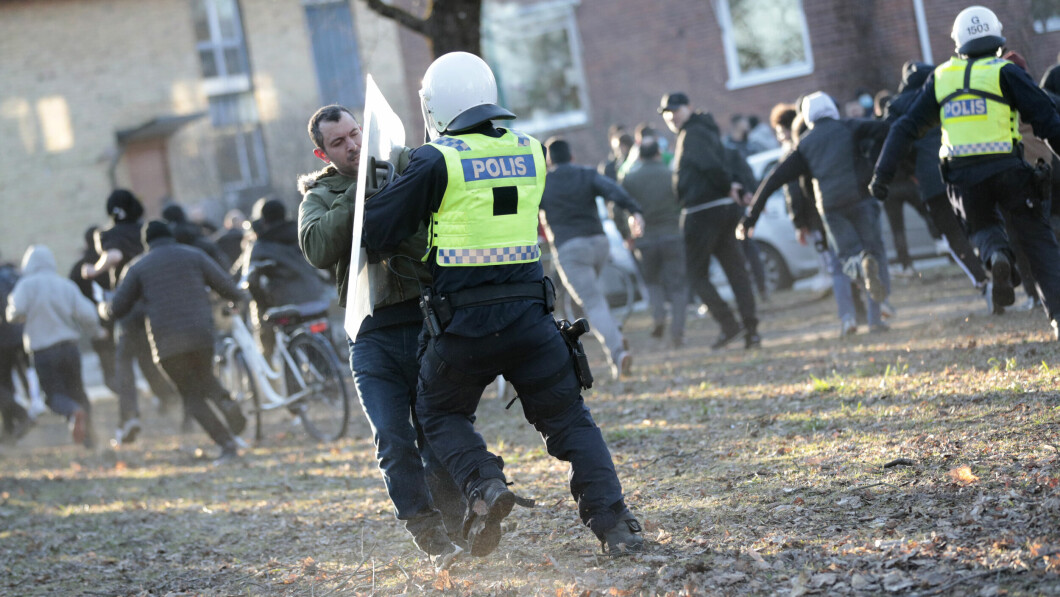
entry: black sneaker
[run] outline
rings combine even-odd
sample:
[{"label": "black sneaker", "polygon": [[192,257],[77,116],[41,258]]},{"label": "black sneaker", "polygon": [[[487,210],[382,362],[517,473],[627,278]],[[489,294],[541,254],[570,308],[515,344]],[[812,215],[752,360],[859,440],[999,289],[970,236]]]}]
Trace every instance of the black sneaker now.
[{"label": "black sneaker", "polygon": [[665,330],[665,324],[661,323],[655,325],[651,333],[652,338],[660,339],[664,336]]},{"label": "black sneaker", "polygon": [[448,542],[437,554],[429,554],[429,559],[436,572],[440,572],[449,568],[464,551],[460,546],[452,542]]},{"label": "black sneaker", "polygon": [[642,551],[644,547],[644,541],[641,535],[642,529],[635,517],[628,510],[619,517],[617,524],[600,536],[603,552],[613,557],[617,557]]},{"label": "black sneaker", "polygon": [[219,406],[226,420],[231,431],[235,435],[239,435],[246,429],[246,419],[242,412],[238,403],[230,399],[220,401]]},{"label": "black sneaker", "polygon": [[501,523],[510,513],[516,502],[516,495],[508,489],[504,481],[500,479],[487,479],[469,497],[469,513],[463,525],[472,557],[483,557],[495,550],[502,534]]},{"label": "black sneaker", "polygon": [[739,327],[729,332],[723,331],[711,346],[711,350],[718,350],[724,347],[737,338],[743,330]]},{"label": "black sneaker", "polygon": [[761,337],[755,332],[747,332],[745,336],[745,349],[751,350],[749,349],[759,348],[761,345]]},{"label": "black sneaker", "polygon": [[213,461],[213,466],[218,467],[228,465],[238,461],[241,459],[237,445],[233,442],[231,442],[222,447],[222,450],[218,458]]},{"label": "black sneaker", "polygon": [[1000,307],[1006,307],[1015,303],[1015,294],[1012,279],[1012,269],[1008,256],[1001,252],[995,252],[991,259],[991,281],[988,285],[988,290],[991,294],[992,306],[995,311]]}]

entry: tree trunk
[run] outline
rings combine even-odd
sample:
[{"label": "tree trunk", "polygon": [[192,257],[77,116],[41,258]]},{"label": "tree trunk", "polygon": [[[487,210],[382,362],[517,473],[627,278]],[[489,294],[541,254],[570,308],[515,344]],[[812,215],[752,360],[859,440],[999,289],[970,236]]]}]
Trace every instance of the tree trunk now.
[{"label": "tree trunk", "polygon": [[481,18],[482,0],[430,0],[424,17],[417,17],[402,9],[380,0],[367,0],[368,7],[381,16],[391,19],[403,26],[427,38],[434,58],[453,51],[465,51],[481,56]]}]

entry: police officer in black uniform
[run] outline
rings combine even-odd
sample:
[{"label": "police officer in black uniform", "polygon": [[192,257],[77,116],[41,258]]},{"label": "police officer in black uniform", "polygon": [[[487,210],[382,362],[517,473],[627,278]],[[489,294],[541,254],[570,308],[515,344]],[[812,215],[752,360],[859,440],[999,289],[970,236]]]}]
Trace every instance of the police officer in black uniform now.
[{"label": "police officer in black uniform", "polygon": [[1045,199],[1041,174],[1023,160],[1019,122],[1020,115],[1032,124],[1035,136],[1047,140],[1055,153],[1060,144],[1060,117],[1052,103],[1022,68],[997,56],[1005,41],[996,14],[983,6],[971,6],[957,15],[952,32],[958,55],[935,69],[910,110],[893,125],[879,157],[870,190],[877,198],[884,199],[899,159],[905,154],[911,142],[941,123],[943,133],[940,160],[951,203],[964,221],[973,244],[977,246],[980,258],[991,268],[991,280],[988,292],[996,308],[1014,303],[1013,255],[999,208],[1005,208],[1020,234],[1019,242],[1029,258],[1038,291],[1051,322],[1054,339],[1060,340],[1060,248],[1041,207]]},{"label": "police officer in black uniform", "polygon": [[439,57],[426,71],[420,96],[430,142],[414,151],[405,173],[365,203],[364,243],[370,251],[385,252],[413,234],[421,222],[428,222],[429,236],[424,258],[432,266],[434,286],[424,292],[424,309],[430,338],[424,343],[416,410],[428,442],[468,497],[469,509],[464,528],[472,556],[485,556],[499,543],[501,522],[519,500],[506,486],[502,458],[489,452],[472,424],[483,389],[500,373],[513,384],[521,401],[526,419],[542,434],[549,454],[571,464],[570,488],[582,519],[610,554],[641,549],[640,526],[624,504],[621,486],[604,439],[581,396],[572,353],[549,311],[554,294],[543,276],[537,243],[537,216],[546,173],[543,150],[538,140],[492,125],[491,119],[512,119],[515,115],[497,105],[496,79],[486,63],[472,54],[456,52]]}]

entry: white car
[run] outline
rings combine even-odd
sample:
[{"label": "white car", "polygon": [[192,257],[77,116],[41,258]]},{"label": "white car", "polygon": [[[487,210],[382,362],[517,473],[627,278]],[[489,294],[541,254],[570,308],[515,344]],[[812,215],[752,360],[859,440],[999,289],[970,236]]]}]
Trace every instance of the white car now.
[{"label": "white car", "polygon": [[[754,240],[758,243],[767,277],[767,282],[771,289],[781,289],[790,287],[794,281],[818,274],[820,261],[812,244],[803,246],[795,239],[795,230],[788,216],[783,191],[777,191],[769,199],[755,227]],[[937,246],[928,229],[927,223],[911,205],[905,204],[903,208],[907,239],[910,255],[914,259],[938,256]],[[748,162],[759,181],[775,166],[783,151],[778,148],[749,156]],[[897,257],[889,221],[885,214],[881,212],[881,225],[884,242],[889,260],[893,262]],[[713,270],[712,280],[716,278]]]}]

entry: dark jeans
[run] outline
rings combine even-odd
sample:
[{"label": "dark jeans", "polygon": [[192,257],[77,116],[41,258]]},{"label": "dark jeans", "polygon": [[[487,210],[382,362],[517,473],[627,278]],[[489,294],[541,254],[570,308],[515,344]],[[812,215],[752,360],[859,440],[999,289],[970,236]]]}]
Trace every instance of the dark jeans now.
[{"label": "dark jeans", "polygon": [[[890,282],[888,263],[882,237],[880,218],[880,207],[876,199],[864,199],[839,208],[830,208],[823,214],[830,245],[834,248],[845,273],[852,279],[856,279],[861,267],[861,261],[865,255],[872,255],[878,263],[880,277],[889,296]],[[882,323],[879,303],[866,294],[868,324],[872,326]]]},{"label": "dark jeans", "polygon": [[499,333],[473,338],[445,334],[426,343],[420,371],[416,411],[430,446],[446,465],[458,485],[467,494],[475,490],[483,479],[504,479],[502,459],[487,451],[485,441],[474,429],[475,414],[484,388],[500,373],[511,383],[520,399],[525,417],[540,433],[550,456],[570,463],[570,490],[579,507],[580,518],[595,531],[608,530],[624,507],[621,486],[608,448],[581,395],[568,349],[551,316],[542,305],[534,304]]},{"label": "dark jeans", "polygon": [[765,300],[768,290],[766,283],[765,272],[758,245],[753,239],[748,238],[740,241],[750,273],[752,277],[760,298]]},{"label": "dark jeans", "polygon": [[177,402],[177,391],[171,382],[162,373],[153,359],[151,347],[147,336],[146,325],[143,318],[134,316],[122,320],[116,325],[117,345],[114,361],[115,372],[114,379],[118,389],[120,421],[123,423],[130,419],[139,417],[138,397],[133,366],[135,360],[153,392],[163,403],[170,404]]},{"label": "dark jeans", "polygon": [[16,370],[19,357],[22,353],[22,347],[17,345],[12,347],[0,347],[0,415],[3,419],[3,429],[6,434],[13,431],[15,423],[27,418],[29,413],[15,400],[13,376]]},{"label": "dark jeans", "polygon": [[939,234],[920,196],[918,186],[911,180],[905,179],[892,185],[891,191],[883,205],[892,232],[898,263],[904,267],[912,267],[912,260],[909,251],[904,219],[904,204],[909,203],[928,224],[930,234],[937,239]]},{"label": "dark jeans", "polygon": [[231,400],[227,391],[223,388],[213,372],[213,348],[209,347],[201,350],[172,356],[161,360],[161,367],[176,386],[183,400],[185,411],[195,419],[217,445],[225,446],[234,441],[231,432],[217,417],[207,402],[207,398],[218,404]]},{"label": "dark jeans", "polygon": [[1038,294],[1051,320],[1060,317],[1060,247],[1034,191],[1032,170],[1028,167],[1019,167],[1004,171],[974,185],[963,186],[947,185],[948,194],[955,210],[964,218],[970,240],[978,249],[983,262],[989,264],[994,254],[1001,251],[1014,261],[1014,256],[1000,211],[1002,207],[1006,209],[1013,225],[1020,232],[1018,241],[1028,259],[1031,272],[1035,278]]},{"label": "dark jeans", "polygon": [[688,288],[683,240],[679,235],[637,240],[636,252],[641,272],[647,287],[654,325],[664,325],[666,318],[666,303],[670,302],[672,315],[671,338],[678,341],[683,339],[687,310]]},{"label": "dark jeans", "polygon": [[422,324],[417,322],[372,330],[359,334],[356,342],[350,341],[350,364],[362,408],[372,429],[378,465],[398,519],[406,522],[406,526],[414,535],[437,522],[439,510],[448,530],[457,531],[462,522],[466,507],[462,494],[443,464],[428,445],[415,412],[416,390],[419,368],[417,354]]},{"label": "dark jeans", "polygon": [[755,298],[742,247],[735,237],[735,229],[744,209],[733,202],[684,215],[681,219],[687,265],[687,278],[692,289],[707,306],[711,314],[721,327],[724,334],[734,334],[739,328],[731,309],[719,295],[711,281],[709,272],[711,257],[716,257],[726,275],[734,294],[744,328],[751,332],[757,332],[758,320],[756,314]]},{"label": "dark jeans", "polygon": [[33,362],[40,382],[41,390],[46,394],[46,403],[51,410],[69,419],[78,411],[90,412],[91,407],[83,385],[81,365],[81,357],[75,342],[66,341],[41,350],[33,351]]},{"label": "dark jeans", "polygon": [[925,203],[932,220],[936,227],[948,242],[951,252],[963,269],[973,280],[977,284],[985,282],[986,278],[986,273],[982,263],[976,254],[959,219],[954,212],[949,200],[943,193],[927,199]]}]

